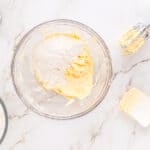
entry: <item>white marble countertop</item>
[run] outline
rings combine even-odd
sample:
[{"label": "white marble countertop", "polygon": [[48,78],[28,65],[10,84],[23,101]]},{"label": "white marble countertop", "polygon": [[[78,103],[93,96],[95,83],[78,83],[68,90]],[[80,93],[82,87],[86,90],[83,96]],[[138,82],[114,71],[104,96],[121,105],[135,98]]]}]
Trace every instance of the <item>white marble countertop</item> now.
[{"label": "white marble countertop", "polygon": [[[128,0],[124,1],[118,0],[56,0],[0,0],[0,9],[3,19],[0,25],[0,96],[4,101],[7,107],[9,116],[9,126],[7,134],[3,143],[0,147],[0,150],[101,150],[150,150],[150,127],[144,128],[118,110],[118,105],[121,96],[128,87],[135,86],[150,94],[150,41],[145,44],[141,51],[132,56],[125,57],[121,55],[117,41],[122,32],[138,22],[150,23],[150,0]],[[91,27],[101,35],[109,47],[113,63],[113,67],[115,75],[108,93],[103,102],[98,107],[88,114],[80,118],[64,121],[60,121],[47,119],[36,114],[27,109],[21,101],[20,101],[13,88],[10,73],[10,65],[15,46],[20,39],[29,29],[38,24],[45,21],[60,18],[72,19],[83,23]]]}]

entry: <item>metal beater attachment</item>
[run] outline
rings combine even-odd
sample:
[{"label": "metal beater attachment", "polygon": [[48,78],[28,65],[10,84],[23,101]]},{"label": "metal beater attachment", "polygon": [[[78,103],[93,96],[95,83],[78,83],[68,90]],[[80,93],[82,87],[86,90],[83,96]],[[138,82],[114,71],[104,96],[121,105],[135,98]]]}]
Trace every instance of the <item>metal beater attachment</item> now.
[{"label": "metal beater attachment", "polygon": [[150,36],[150,25],[144,25],[140,23],[138,23],[138,24],[134,26],[125,33],[123,34],[120,40],[120,45],[122,49],[124,54],[131,54],[136,52],[140,49],[139,48],[143,46],[145,42]]}]

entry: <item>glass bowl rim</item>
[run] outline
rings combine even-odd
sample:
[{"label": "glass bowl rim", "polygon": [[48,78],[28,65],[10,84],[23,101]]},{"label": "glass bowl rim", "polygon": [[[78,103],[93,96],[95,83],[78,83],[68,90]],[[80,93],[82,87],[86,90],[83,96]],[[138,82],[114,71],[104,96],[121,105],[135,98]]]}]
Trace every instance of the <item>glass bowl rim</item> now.
[{"label": "glass bowl rim", "polygon": [[[35,26],[28,31],[27,32],[21,39],[18,43],[14,49],[14,53],[12,58],[11,67],[11,73],[13,85],[17,94],[19,98],[25,105],[28,108],[32,111],[38,114],[47,118],[59,120],[66,120],[80,117],[90,112],[95,108],[102,102],[109,90],[109,88],[111,84],[113,72],[112,65],[112,60],[110,56],[109,50],[106,45],[104,41],[100,35],[91,28],[88,26],[84,24],[74,20],[66,19],[56,19],[54,20],[46,21],[39,24]],[[76,26],[86,30],[86,32],[88,31],[94,35],[103,46],[105,50],[105,52],[109,61],[109,69],[108,73],[107,82],[106,82],[104,87],[105,89],[100,99],[100,95],[97,96],[97,99],[95,103],[86,110],[82,112],[68,116],[58,116],[47,114],[37,110],[37,109],[32,106],[27,102],[26,101],[21,95],[22,95],[19,90],[15,82],[14,68],[15,64],[15,60],[17,53],[18,52],[21,45],[28,36],[29,35],[35,30],[39,27],[45,24],[49,24],[48,23],[69,23]]]},{"label": "glass bowl rim", "polygon": [[6,107],[4,103],[0,97],[0,105],[2,106],[4,113],[5,121],[5,125],[2,136],[0,138],[0,145],[2,143],[6,135],[8,128],[8,115]]}]

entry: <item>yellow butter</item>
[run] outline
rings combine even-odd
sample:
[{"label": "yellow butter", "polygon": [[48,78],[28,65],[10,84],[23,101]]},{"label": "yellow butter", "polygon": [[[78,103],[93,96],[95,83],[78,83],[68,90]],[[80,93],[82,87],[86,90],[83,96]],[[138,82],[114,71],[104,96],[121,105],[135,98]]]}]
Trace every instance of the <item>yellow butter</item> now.
[{"label": "yellow butter", "polygon": [[127,91],[124,95],[119,105],[120,109],[124,111],[127,114],[134,119],[144,127],[147,127],[150,123],[150,97],[138,89],[134,88],[130,89],[128,92]]},{"label": "yellow butter", "polygon": [[141,36],[143,35],[140,35],[138,31],[132,28],[129,30],[129,31],[124,34],[123,35],[121,39],[119,40],[120,46],[121,46],[123,50],[123,54],[127,55],[130,54],[137,52],[139,48],[143,46],[145,41],[145,39]]},{"label": "yellow butter", "polygon": [[60,94],[69,99],[78,98],[78,99],[82,99],[89,95],[93,86],[93,61],[89,51],[86,47],[81,54],[72,62],[71,63],[68,68],[66,68],[65,72],[66,84],[62,85],[57,85],[52,88],[53,90],[59,94]]},{"label": "yellow butter", "polygon": [[133,107],[135,107],[138,102],[140,101],[141,95],[142,94],[141,91],[135,88],[130,89],[128,92],[125,93],[121,101],[119,106],[120,108],[121,109],[125,111],[127,113],[131,111]]}]

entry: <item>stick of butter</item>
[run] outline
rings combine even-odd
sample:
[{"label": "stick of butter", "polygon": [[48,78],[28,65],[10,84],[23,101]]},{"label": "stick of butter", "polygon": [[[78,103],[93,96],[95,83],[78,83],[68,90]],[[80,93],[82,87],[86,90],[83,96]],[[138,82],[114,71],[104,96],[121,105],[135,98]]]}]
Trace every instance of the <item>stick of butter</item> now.
[{"label": "stick of butter", "polygon": [[138,89],[134,88],[130,89],[129,91],[125,93],[119,105],[119,108],[122,110],[126,113],[133,118],[144,127],[148,126],[150,123],[150,97],[148,96]]}]

